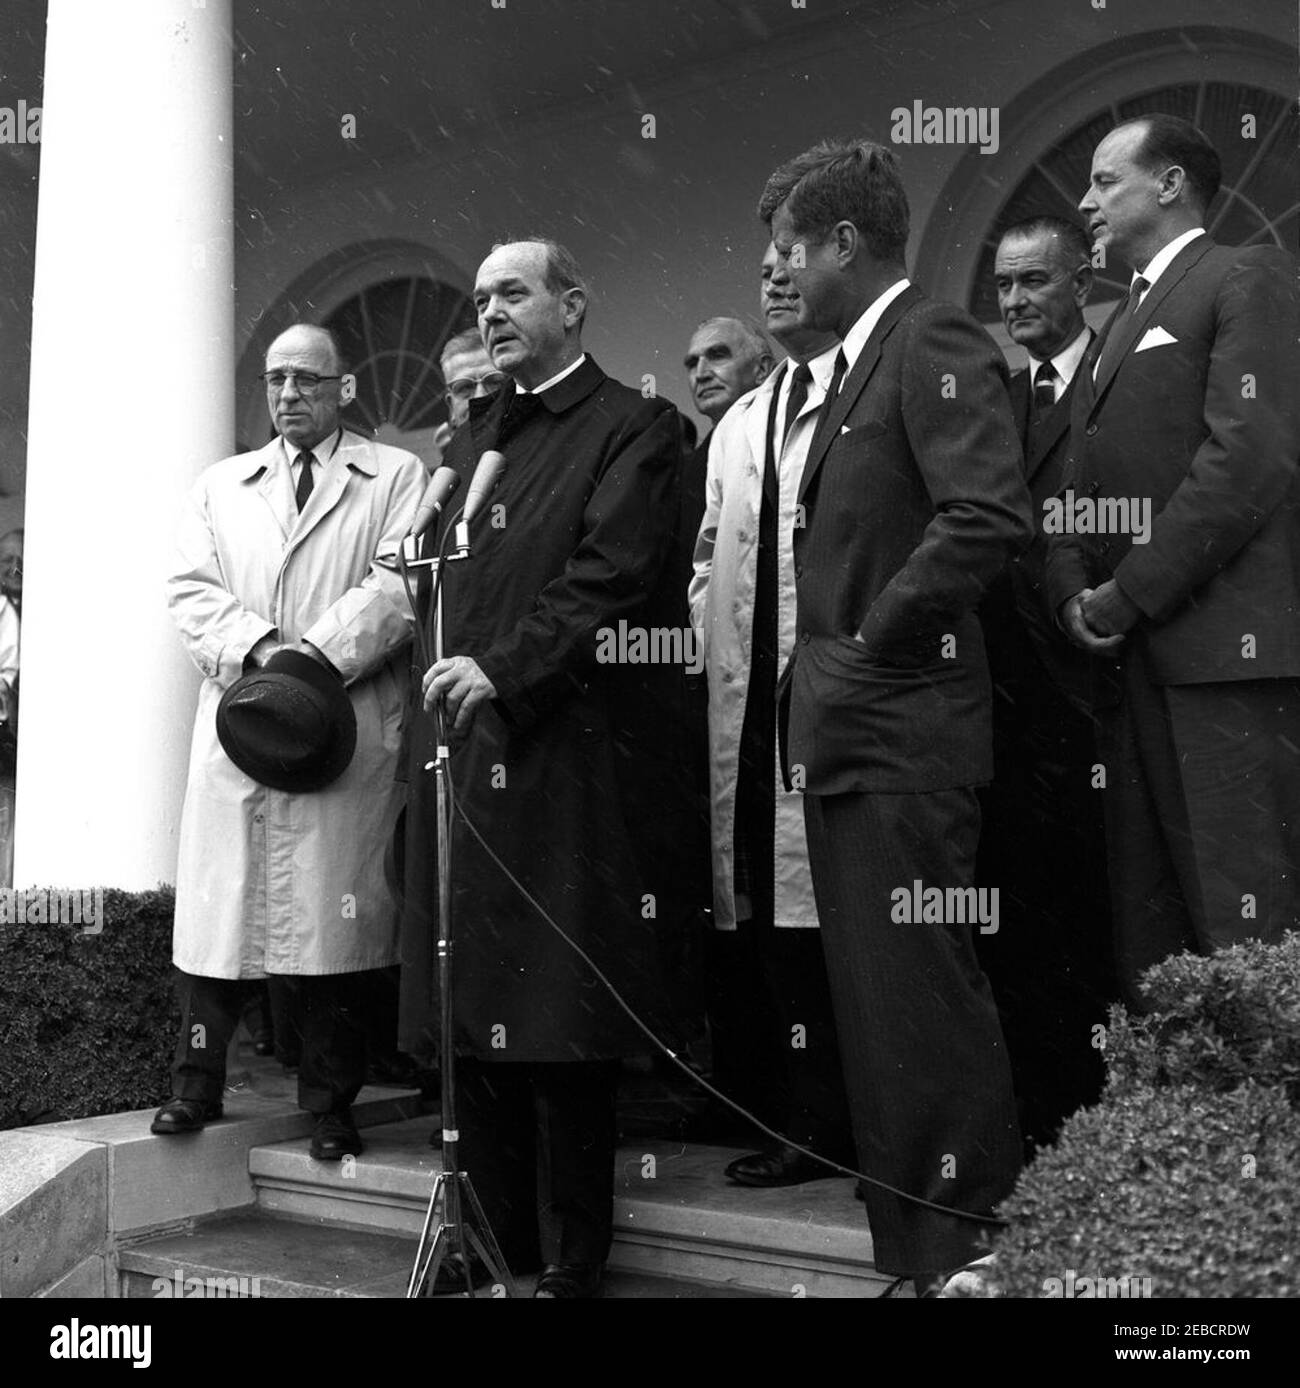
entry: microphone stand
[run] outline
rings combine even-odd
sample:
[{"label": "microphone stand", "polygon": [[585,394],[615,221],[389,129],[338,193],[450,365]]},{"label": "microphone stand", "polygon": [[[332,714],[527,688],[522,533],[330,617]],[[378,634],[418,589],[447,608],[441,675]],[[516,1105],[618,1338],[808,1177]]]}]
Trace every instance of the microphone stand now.
[{"label": "microphone stand", "polygon": [[[451,819],[450,748],[441,698],[436,708],[437,748],[434,763],[437,861],[438,865],[438,987],[440,1003],[441,1169],[436,1175],[406,1292],[407,1299],[432,1296],[439,1268],[449,1251],[460,1255],[467,1297],[475,1298],[471,1248],[496,1283],[512,1298],[519,1294],[468,1173],[460,1168],[456,1108],[453,1000],[453,929],[451,883]],[[446,564],[470,557],[466,525],[458,531],[456,552],[415,563],[432,571],[435,660],[443,658],[442,568]],[[404,572],[409,567],[403,550],[398,560]]]}]

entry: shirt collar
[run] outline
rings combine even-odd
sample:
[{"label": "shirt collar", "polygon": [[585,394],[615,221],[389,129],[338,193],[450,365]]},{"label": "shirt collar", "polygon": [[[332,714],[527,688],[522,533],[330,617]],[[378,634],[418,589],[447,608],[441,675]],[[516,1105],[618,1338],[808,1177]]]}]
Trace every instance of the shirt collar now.
[{"label": "shirt collar", "polygon": [[1204,227],[1196,227],[1185,232],[1167,244],[1153,257],[1145,269],[1140,272],[1135,271],[1132,278],[1134,282],[1139,276],[1145,280],[1150,288],[1184,247],[1197,237],[1205,234]]},{"label": "shirt collar", "polygon": [[[343,429],[341,425],[332,437],[328,436],[319,442],[310,450],[316,462],[324,466],[332,459],[343,437]],[[281,434],[280,441],[284,455],[291,468],[303,450],[293,447]]]},{"label": "shirt collar", "polygon": [[[806,362],[812,377],[810,391],[817,390],[824,394],[828,388],[834,371],[834,365],[840,346],[836,343]],[[794,372],[798,364],[793,358],[787,358],[783,375],[779,388],[784,397],[788,398]]]},{"label": "shirt collar", "polygon": [[524,387],[516,380],[515,385],[516,393],[521,395],[534,394],[539,395],[560,382],[577,370],[586,360],[586,353],[582,352],[574,362],[539,385],[531,390]]},{"label": "shirt collar", "polygon": [[846,362],[845,375],[852,371],[857,359],[888,305],[909,287],[910,281],[905,276],[894,283],[873,301],[851,327],[843,340],[842,347]]},{"label": "shirt collar", "polygon": [[[1055,370],[1063,388],[1069,385],[1091,341],[1091,330],[1086,324],[1071,342],[1048,359]],[[1031,380],[1042,360],[1030,353],[1030,362]]]}]

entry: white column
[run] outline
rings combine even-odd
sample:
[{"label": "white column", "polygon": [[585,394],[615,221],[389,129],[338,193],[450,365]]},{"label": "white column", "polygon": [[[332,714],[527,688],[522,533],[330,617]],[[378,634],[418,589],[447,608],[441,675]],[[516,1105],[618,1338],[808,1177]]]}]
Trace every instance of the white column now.
[{"label": "white column", "polygon": [[230,0],[49,0],[36,251],[30,399],[15,885],[143,888],[174,880],[177,834],[197,682],[166,612],[163,587],[176,520],[185,490],[203,467],[233,451],[232,65]]}]

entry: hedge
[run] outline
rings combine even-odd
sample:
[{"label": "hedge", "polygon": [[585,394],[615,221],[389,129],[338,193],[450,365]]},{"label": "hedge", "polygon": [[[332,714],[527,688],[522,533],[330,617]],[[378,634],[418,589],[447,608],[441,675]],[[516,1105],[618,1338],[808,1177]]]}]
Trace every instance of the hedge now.
[{"label": "hedge", "polygon": [[996,1271],[988,1292],[1023,1297],[1062,1296],[1068,1273],[1077,1297],[1107,1280],[1108,1293],[1158,1297],[1300,1297],[1300,1205],[1296,1189],[1300,1162],[1300,934],[1291,933],[1276,947],[1252,942],[1208,957],[1180,954],[1147,972],[1144,982],[1157,1011],[1139,1018],[1113,1007],[1106,1044],[1107,1082],[1099,1105],[1069,1118],[1056,1145],[1039,1154],[999,1212],[1011,1225],[995,1239]]},{"label": "hedge", "polygon": [[169,887],[147,892],[104,891],[101,933],[90,933],[82,926],[17,921],[11,908],[0,914],[0,1128],[151,1107],[169,1092],[168,1068],[179,1025],[172,989],[171,939],[174,893]]}]

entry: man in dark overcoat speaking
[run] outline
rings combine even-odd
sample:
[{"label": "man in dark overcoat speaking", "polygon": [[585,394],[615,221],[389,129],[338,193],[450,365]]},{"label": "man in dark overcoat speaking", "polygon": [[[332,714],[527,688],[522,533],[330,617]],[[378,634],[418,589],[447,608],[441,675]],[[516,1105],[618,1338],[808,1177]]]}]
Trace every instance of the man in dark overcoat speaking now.
[{"label": "man in dark overcoat speaking", "polygon": [[581,347],[587,294],[573,257],[553,242],[530,240],[497,246],[479,268],[473,299],[485,345],[508,382],[493,399],[471,401],[469,422],[453,439],[445,461],[469,480],[484,450],[499,449],[506,459],[500,482],[470,527],[472,558],[446,567],[444,585],[445,652],[424,676],[424,726],[413,739],[407,857],[404,1042],[417,1048],[435,1007],[429,946],[437,927],[431,710],[443,698],[452,736],[451,774],[458,809],[452,840],[459,1151],[513,1272],[542,1269],[538,1296],[594,1296],[611,1241],[618,1058],[649,1048],[588,967],[479,845],[465,818],[558,925],[591,956],[639,1014],[656,1014],[655,905],[636,840],[635,751],[653,744],[637,626],[664,564],[677,515],[682,441],[676,410],[608,378]]}]

